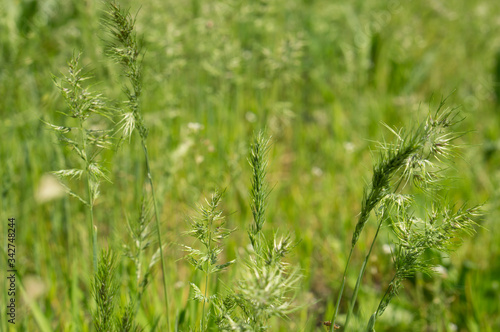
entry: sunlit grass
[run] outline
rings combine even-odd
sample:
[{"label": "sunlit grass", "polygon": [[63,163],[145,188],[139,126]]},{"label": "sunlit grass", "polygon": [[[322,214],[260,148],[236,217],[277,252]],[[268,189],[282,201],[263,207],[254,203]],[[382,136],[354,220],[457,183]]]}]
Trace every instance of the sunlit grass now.
[{"label": "sunlit grass", "polygon": [[[255,131],[266,126],[274,141],[269,152],[268,182],[271,189],[267,211],[266,237],[272,240],[273,230],[294,231],[300,242],[289,257],[290,264],[301,266],[303,276],[297,301],[309,304],[291,315],[289,320],[270,320],[271,330],[318,330],[325,316],[331,318],[360,204],[363,186],[371,180],[371,150],[378,147],[371,141],[392,135],[379,122],[393,128],[422,119],[442,97],[456,90],[447,103],[460,106],[466,120],[459,124],[460,131],[473,131],[457,142],[464,145],[462,158],[454,158],[451,171],[461,175],[448,183],[450,201],[485,203],[486,217],[474,240],[466,242],[451,258],[432,255],[442,267],[442,278],[432,279],[418,273],[404,284],[405,288],[377,322],[377,330],[492,331],[500,329],[498,314],[499,229],[496,223],[499,193],[498,158],[499,143],[497,86],[499,5],[491,1],[455,3],[403,2],[357,1],[350,3],[323,1],[265,1],[255,2],[193,1],[188,4],[150,0],[142,3],[135,22],[144,44],[142,107],[148,133],[148,150],[155,181],[161,232],[167,244],[165,251],[171,318],[188,312],[190,282],[201,283],[184,260],[178,243],[189,225],[182,220],[216,187],[227,187],[222,207],[237,231],[226,241],[224,262],[243,254],[248,238],[244,231],[252,217],[248,193],[251,170],[247,161],[248,145]],[[2,140],[0,144],[2,192],[0,216],[4,220],[13,215],[18,219],[19,272],[28,295],[55,331],[87,331],[92,324],[91,308],[92,249],[87,209],[75,199],[66,196],[47,201],[35,199],[48,182],[41,180],[48,172],[71,168],[72,152],[58,145],[53,134],[40,119],[57,125],[71,126],[60,113],[66,108],[50,75],[62,76],[72,55],[82,51],[81,61],[92,73],[97,86],[111,100],[123,99],[120,69],[106,59],[100,20],[103,7],[99,2],[69,2],[54,0],[39,2],[6,0],[0,4],[0,103]],[[98,248],[109,247],[120,253],[122,243],[131,244],[126,221],[134,222],[141,206],[146,172],[139,140],[132,140],[118,151],[103,151],[101,157],[113,183],[101,183],[101,196],[95,201],[94,222],[98,229]],[[363,329],[393,275],[390,254],[384,254],[389,232],[382,228],[371,268],[367,270],[356,310]],[[148,330],[159,319],[158,331],[166,327],[161,270],[158,265],[137,314],[137,323]],[[122,290],[137,288],[134,262],[120,258],[116,273]],[[368,222],[352,258],[353,268],[359,268],[377,227]],[[20,299],[17,330],[38,330],[33,307]],[[352,295],[357,275],[346,278],[346,295]],[[130,0],[121,3],[134,14],[140,8]],[[75,182],[72,189],[85,194],[84,184]],[[235,278],[230,269],[222,277],[223,283]],[[156,251],[157,245],[143,253],[148,260]],[[8,331],[8,325],[1,319],[0,331]],[[339,310],[348,312],[347,302]],[[0,234],[7,228],[1,223]]]}]

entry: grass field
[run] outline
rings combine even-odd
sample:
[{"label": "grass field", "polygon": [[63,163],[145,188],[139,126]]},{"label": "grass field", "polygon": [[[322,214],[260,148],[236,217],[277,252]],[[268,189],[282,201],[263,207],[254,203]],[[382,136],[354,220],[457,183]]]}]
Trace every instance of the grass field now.
[{"label": "grass field", "polygon": [[[299,242],[285,261],[299,268],[303,277],[297,285],[296,303],[301,305],[285,319],[270,319],[268,331],[325,331],[322,323],[332,317],[365,186],[371,179],[372,166],[377,154],[377,141],[393,141],[394,136],[382,123],[395,128],[416,125],[447,96],[448,107],[458,107],[465,119],[459,123],[461,151],[447,171],[445,196],[452,202],[484,205],[477,233],[450,256],[427,253],[440,268],[433,277],[418,273],[408,280],[376,324],[377,331],[500,331],[500,208],[500,1],[390,1],[264,0],[254,1],[206,0],[174,1],[146,0],[139,6],[134,1],[122,0],[121,5],[136,15],[136,30],[144,48],[142,106],[145,124],[149,129],[148,146],[158,205],[169,305],[165,304],[160,263],[154,267],[153,278],[137,308],[136,323],[146,331],[167,331],[167,310],[172,330],[197,330],[204,309],[192,300],[191,281],[204,288],[204,275],[186,262],[182,245],[194,245],[194,240],[185,234],[198,206],[217,188],[227,188],[221,204],[227,228],[236,229],[224,242],[223,261],[236,259],[236,264],[221,273],[211,288],[221,290],[235,279],[249,246],[251,169],[247,161],[254,134],[263,128],[271,138],[267,179],[270,189],[264,232],[270,240],[274,232],[293,234]],[[68,195],[49,197],[54,184],[49,172],[75,167],[75,153],[59,143],[45,122],[69,126],[67,118],[59,114],[67,107],[51,77],[62,77],[73,54],[82,52],[81,61],[93,74],[92,84],[117,106],[124,97],[120,68],[106,57],[102,19],[104,6],[100,1],[24,0],[1,0],[0,5],[0,124],[1,187],[0,232],[3,251],[7,246],[8,218],[16,217],[16,325],[7,322],[6,305],[10,300],[5,280],[0,291],[1,308],[0,331],[92,331],[92,246],[87,207]],[[135,135],[117,150],[104,151],[99,157],[112,183],[104,181],[93,209],[98,249],[111,248],[117,253],[118,303],[126,304],[129,290],[137,288],[133,263],[123,255],[123,244],[132,244],[126,222],[137,219],[147,178],[140,138]],[[388,248],[391,242],[388,227],[382,227],[359,292],[352,331],[363,331],[394,273]],[[354,251],[338,322],[342,325],[364,256],[377,226],[372,215]],[[85,193],[84,182],[71,180],[72,190]],[[2,281],[7,279],[7,257],[0,262]],[[150,258],[159,246],[155,242],[143,254]]]}]

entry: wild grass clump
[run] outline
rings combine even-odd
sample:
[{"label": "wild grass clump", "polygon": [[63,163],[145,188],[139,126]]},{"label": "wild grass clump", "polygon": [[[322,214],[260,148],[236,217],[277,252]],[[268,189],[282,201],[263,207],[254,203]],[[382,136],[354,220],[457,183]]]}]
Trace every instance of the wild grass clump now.
[{"label": "wild grass clump", "polygon": [[[95,287],[95,282],[104,282],[103,277],[111,277],[112,271],[104,272],[106,265],[110,270],[115,258],[109,255],[103,256],[98,267],[97,250],[97,228],[94,222],[94,204],[99,195],[100,182],[104,180],[111,182],[107,170],[98,160],[103,149],[117,149],[124,140],[130,141],[133,132],[137,129],[144,155],[144,161],[149,189],[144,191],[151,194],[151,198],[144,197],[138,220],[127,224],[134,246],[125,246],[125,253],[133,262],[136,273],[135,287],[129,291],[130,302],[122,311],[120,321],[122,326],[132,328],[132,322],[137,310],[136,306],[140,301],[149,282],[154,265],[161,261],[163,281],[163,290],[168,329],[170,328],[169,311],[166,277],[163,255],[163,244],[161,234],[158,207],[147,147],[148,131],[144,123],[139,99],[142,88],[142,50],[135,36],[134,21],[127,10],[123,10],[114,2],[108,2],[106,12],[102,22],[110,36],[106,39],[108,56],[121,65],[123,76],[127,79],[122,86],[128,99],[118,107],[113,106],[99,93],[94,92],[86,83],[91,78],[79,64],[80,54],[74,55],[68,65],[68,74],[61,79],[53,78],[66,102],[69,111],[63,113],[74,123],[70,126],[47,123],[50,128],[56,132],[61,143],[70,147],[81,160],[78,168],[60,170],[53,173],[60,179],[79,179],[83,177],[86,181],[87,195],[76,193],[63,180],[62,183],[70,195],[79,199],[89,209],[89,231],[93,254],[93,263],[95,276],[94,293],[97,306],[95,326],[102,330],[110,330],[111,323],[104,317],[113,310],[110,303],[102,300],[103,295]],[[158,250],[151,256],[148,267],[143,269],[144,253],[153,242],[151,236],[157,234]],[[152,218],[149,212],[149,201],[153,207],[155,223],[155,231],[151,230],[150,223]],[[112,124],[102,130],[104,120]],[[118,290],[109,288],[108,291],[114,294]],[[122,118],[115,122],[116,117]]]},{"label": "wild grass clump", "polygon": [[[271,317],[286,318],[296,307],[293,302],[296,286],[301,277],[296,268],[291,268],[283,261],[295,245],[290,235],[279,237],[275,233],[271,242],[267,240],[263,232],[265,221],[265,210],[269,193],[268,185],[265,178],[268,164],[267,155],[269,148],[269,140],[261,131],[255,138],[251,147],[249,162],[252,169],[252,178],[250,194],[253,220],[247,232],[251,244],[246,258],[242,258],[243,266],[238,266],[238,281],[229,283],[224,293],[208,294],[212,274],[218,273],[235,263],[235,260],[217,265],[218,257],[222,251],[220,242],[228,237],[233,231],[225,228],[221,211],[217,210],[223,193],[216,191],[205,207],[200,207],[200,217],[191,221],[191,230],[186,232],[201,242],[203,250],[185,246],[189,253],[185,258],[196,268],[205,274],[205,290],[192,283],[193,299],[203,303],[202,317],[199,327],[202,332],[216,327],[220,330],[243,331],[264,331],[269,329],[268,322]],[[207,311],[205,307],[208,302],[210,306]],[[209,326],[210,321],[214,326]]]},{"label": "wild grass clump", "polygon": [[[385,224],[390,225],[395,237],[395,249],[393,256],[395,274],[375,313],[371,318],[368,327],[369,332],[373,330],[376,320],[382,314],[392,298],[396,295],[401,286],[402,281],[417,272],[431,273],[432,262],[422,260],[423,253],[431,249],[443,252],[449,252],[458,246],[463,236],[474,233],[475,220],[480,214],[479,205],[468,209],[464,205],[456,211],[448,207],[441,193],[442,187],[443,172],[448,166],[450,158],[456,154],[456,147],[453,142],[464,134],[454,131],[454,126],[462,120],[457,110],[444,107],[446,100],[442,100],[436,111],[428,116],[425,122],[410,131],[389,129],[396,137],[396,143],[380,143],[380,156],[373,167],[372,181],[365,189],[359,217],[352,237],[351,246],[333,316],[330,331],[333,331],[344,289],[351,256],[372,211],[374,211],[378,226],[370,247],[360,270],[350,303],[344,326],[346,330],[352,315],[361,281],[380,229]],[[409,193],[411,185],[432,203],[426,219],[415,217],[420,207]]]},{"label": "wild grass clump", "polygon": [[249,161],[252,171],[252,184],[250,193],[253,222],[247,232],[252,248],[245,263],[245,267],[237,284],[237,303],[241,310],[241,316],[236,320],[231,320],[229,326],[233,328],[237,327],[241,330],[245,330],[250,327],[254,330],[261,331],[268,329],[267,322],[271,317],[276,316],[284,318],[296,308],[293,304],[293,295],[300,276],[297,269],[292,268],[283,260],[295,245],[290,236],[279,237],[277,233],[273,235],[273,241],[269,241],[262,230],[266,220],[265,213],[269,191],[266,177],[268,162],[267,156],[271,142],[261,131],[253,141],[250,152]]},{"label": "wild grass clump", "polygon": [[284,318],[297,307],[292,303],[297,284],[301,277],[296,268],[291,268],[284,260],[295,245],[290,236],[279,237],[277,233],[273,235],[273,240],[269,241],[262,230],[266,220],[265,213],[269,191],[266,176],[268,161],[267,156],[271,141],[261,132],[255,137],[251,147],[249,161],[252,171],[252,184],[250,192],[251,206],[253,221],[247,232],[251,245],[251,249],[245,262],[245,266],[240,275],[237,285],[234,300],[240,310],[238,314],[228,317],[226,327],[234,330],[245,331],[249,330],[256,331],[263,331],[269,328],[268,322],[271,317],[279,317]]}]

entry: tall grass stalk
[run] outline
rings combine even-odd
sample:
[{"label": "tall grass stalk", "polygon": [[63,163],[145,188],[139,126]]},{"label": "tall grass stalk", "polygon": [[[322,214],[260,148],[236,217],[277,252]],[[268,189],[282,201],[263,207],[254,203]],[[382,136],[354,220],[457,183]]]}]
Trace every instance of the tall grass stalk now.
[{"label": "tall grass stalk", "polygon": [[[407,133],[402,129],[398,132],[389,128],[396,137],[396,144],[381,144],[381,154],[373,169],[373,175],[371,183],[364,193],[361,212],[351,242],[351,248],[344,271],[341,287],[336,304],[330,331],[332,331],[338,312],[345,284],[351,256],[361,233],[372,211],[378,207],[383,210],[381,204],[411,184],[428,194],[440,188],[439,181],[443,164],[454,152],[453,142],[463,134],[451,131],[452,127],[459,121],[456,109],[444,109],[446,99],[442,100],[435,113],[429,115],[426,121]],[[347,329],[355,305],[360,284],[380,229],[384,220],[383,213],[376,213],[378,220],[377,230],[360,270],[349,306],[344,328]]]},{"label": "tall grass stalk", "polygon": [[147,177],[151,190],[161,264],[162,271],[163,293],[166,306],[166,313],[168,330],[170,331],[170,310],[168,293],[166,280],[167,276],[163,251],[163,244],[160,227],[160,220],[157,200],[147,145],[148,130],[144,123],[141,107],[139,101],[142,89],[142,61],[143,53],[135,31],[135,20],[128,10],[122,10],[118,4],[113,1],[108,2],[108,10],[103,22],[111,37],[108,40],[108,54],[113,60],[121,65],[124,72],[124,76],[128,79],[129,83],[123,85],[125,91],[128,99],[126,103],[127,109],[122,115],[121,128],[123,132],[123,138],[130,139],[134,129],[137,129],[140,139],[144,155]]},{"label": "tall grass stalk", "polygon": [[[209,275],[220,272],[235,261],[217,265],[218,257],[222,250],[220,241],[228,236],[233,231],[223,228],[222,213],[217,209],[222,193],[216,192],[204,207],[200,207],[200,217],[192,220],[191,229],[187,233],[200,241],[203,245],[203,250],[185,246],[185,250],[189,253],[186,257],[193,266],[205,274],[205,289],[203,293],[198,286],[191,284],[195,300],[203,303],[202,316],[200,328],[203,332],[210,329],[209,318],[216,324],[219,330],[228,331],[264,331],[269,328],[268,323],[272,317],[284,318],[296,309],[293,303],[296,286],[301,277],[297,269],[292,268],[282,259],[296,246],[290,235],[280,236],[274,234],[273,241],[267,241],[263,231],[265,220],[265,212],[269,192],[266,176],[268,163],[267,154],[269,150],[270,139],[261,132],[255,136],[250,148],[249,161],[252,171],[250,195],[253,220],[247,231],[251,247],[247,252],[248,256],[243,267],[239,269],[238,281],[227,287],[227,295],[209,293],[211,279]],[[204,308],[210,303],[209,309]]]},{"label": "tall grass stalk", "polygon": [[263,331],[268,329],[268,320],[272,317],[285,317],[296,309],[293,303],[293,294],[301,277],[297,269],[291,267],[282,260],[291,252],[295,245],[290,235],[279,237],[275,234],[272,242],[268,242],[263,232],[269,190],[266,178],[268,163],[268,154],[271,140],[261,131],[255,137],[251,146],[249,160],[252,171],[252,183],[250,193],[253,222],[249,228],[248,234],[253,250],[250,254],[240,280],[237,285],[236,302],[243,312],[242,318],[228,320],[228,328],[240,331]]},{"label": "tall grass stalk", "polygon": [[[79,200],[88,208],[89,228],[89,234],[93,255],[93,263],[94,271],[97,267],[97,253],[96,228],[94,221],[94,204],[99,195],[100,181],[105,180],[111,182],[107,175],[107,171],[97,159],[103,149],[112,148],[110,134],[112,130],[98,129],[92,128],[101,125],[101,119],[111,120],[112,114],[111,110],[107,108],[101,95],[94,92],[84,84],[92,77],[79,64],[80,54],[74,55],[68,64],[68,73],[60,80],[54,77],[54,81],[66,102],[69,111],[63,113],[73,123],[69,126],[62,126],[44,122],[57,134],[60,143],[71,148],[80,159],[80,168],[66,169],[52,172],[57,176],[68,193]],[[86,199],[72,190],[65,180],[80,179],[85,176],[86,192]],[[75,118],[77,123],[72,127]]]},{"label": "tall grass stalk", "polygon": [[398,169],[400,169],[411,155],[415,153],[423,144],[421,127],[412,134],[408,135],[399,141],[397,145],[385,151],[378,162],[374,167],[372,181],[370,186],[364,190],[361,210],[351,242],[351,247],[342,278],[342,282],[336,304],[331,326],[330,331],[334,330],[335,323],[343,293],[348,270],[352,255],[361,233],[369,217],[371,212],[385,195],[390,185],[390,181]]}]

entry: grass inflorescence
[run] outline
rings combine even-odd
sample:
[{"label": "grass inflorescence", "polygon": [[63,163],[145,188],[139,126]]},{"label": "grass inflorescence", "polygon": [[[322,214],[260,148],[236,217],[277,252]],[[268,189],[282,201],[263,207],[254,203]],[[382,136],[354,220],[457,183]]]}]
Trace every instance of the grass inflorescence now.
[{"label": "grass inflorescence", "polygon": [[[77,198],[89,209],[89,233],[91,237],[90,241],[93,253],[93,265],[95,270],[97,266],[97,245],[95,241],[94,206],[96,201],[100,194],[100,184],[102,180],[111,181],[107,175],[108,171],[98,159],[102,150],[111,148],[113,144],[111,137],[111,129],[98,129],[103,120],[111,120],[112,116],[111,109],[107,107],[101,94],[91,90],[91,86],[87,86],[88,81],[91,77],[80,64],[80,54],[74,54],[68,65],[68,73],[60,80],[54,77],[54,81],[65,101],[68,109],[64,114],[71,122],[70,126],[46,123],[57,135],[60,143],[70,148],[79,158],[80,162],[78,168],[65,169],[52,172],[61,180],[61,183],[70,195]],[[80,179],[83,177],[86,183],[87,195],[77,193],[64,183],[65,179]]]},{"label": "grass inflorescence", "polygon": [[116,62],[121,65],[124,77],[128,78],[128,83],[124,83],[123,88],[127,97],[126,105],[127,111],[123,111],[121,123],[122,137],[130,139],[135,128],[138,132],[144,155],[144,160],[146,172],[146,176],[149,184],[155,219],[156,231],[159,249],[159,258],[162,272],[163,292],[167,322],[167,328],[170,332],[170,309],[167,282],[167,274],[163,252],[164,248],[160,226],[160,216],[151,167],[150,166],[150,158],[147,145],[148,130],[144,123],[140,102],[140,98],[142,89],[142,53],[140,44],[138,42],[134,26],[135,22],[133,18],[128,10],[123,10],[116,2],[112,1],[108,3],[108,10],[103,21],[104,25],[111,36],[108,40],[107,45],[108,55]]},{"label": "grass inflorescence", "polygon": [[212,308],[206,308],[207,302],[211,307],[213,301],[217,299],[217,295],[207,295],[210,288],[212,275],[219,273],[234,263],[234,260],[217,265],[219,257],[222,252],[222,246],[221,242],[231,234],[231,230],[224,228],[224,219],[221,212],[218,208],[224,192],[222,191],[215,191],[206,206],[200,206],[199,211],[200,217],[196,219],[191,219],[191,230],[187,231],[187,234],[197,239],[203,245],[203,251],[187,246],[183,246],[188,253],[186,257],[187,261],[197,269],[203,272],[205,276],[205,289],[203,293],[196,284],[191,283],[193,294],[193,299],[203,303],[202,317],[199,328],[201,332],[208,329],[209,320],[211,316]]},{"label": "grass inflorescence", "polygon": [[[235,264],[234,260],[217,265],[222,249],[220,242],[228,238],[234,230],[224,228],[224,223],[221,211],[217,209],[222,197],[222,192],[216,191],[206,205],[199,208],[200,217],[191,221],[191,229],[186,233],[200,241],[204,249],[200,250],[192,247],[184,246],[189,254],[185,257],[193,266],[205,275],[204,291],[191,282],[193,299],[203,303],[202,316],[199,327],[201,331],[210,330],[210,321],[220,330],[243,331],[263,331],[269,329],[268,322],[271,317],[285,317],[296,309],[293,295],[300,277],[297,269],[289,266],[283,260],[295,245],[290,235],[279,237],[274,233],[273,242],[268,242],[263,232],[265,221],[265,209],[269,193],[266,177],[268,162],[267,154],[270,146],[270,140],[263,132],[259,132],[254,139],[250,149],[249,160],[252,172],[250,195],[253,220],[247,232],[251,247],[247,252],[247,258],[241,258],[242,263],[238,264],[238,280],[226,286],[225,294],[221,293],[209,295],[211,275],[218,273]],[[206,308],[207,302],[211,307]]]},{"label": "grass inflorescence", "polygon": [[[396,143],[382,143],[380,155],[373,168],[373,175],[371,183],[365,190],[360,213],[352,238],[350,251],[344,271],[342,282],[332,320],[334,325],[338,313],[351,257],[355,247],[372,211],[374,210],[378,225],[370,247],[360,270],[350,303],[344,326],[347,329],[356,301],[359,288],[377,237],[382,226],[390,220],[396,240],[396,249],[393,259],[396,273],[376,312],[370,319],[368,330],[373,330],[376,318],[380,316],[399,289],[402,281],[417,272],[430,272],[431,263],[423,261],[420,257],[426,250],[431,249],[448,252],[452,243],[457,244],[463,235],[472,235],[474,228],[474,218],[479,215],[479,206],[468,208],[463,207],[455,213],[445,207],[444,198],[437,192],[443,187],[439,184],[450,157],[455,153],[457,148],[453,142],[464,134],[454,130],[454,126],[462,120],[457,110],[445,108],[445,100],[442,100],[436,111],[429,114],[426,120],[414,129],[407,132],[403,129],[396,131],[389,128],[396,137]],[[419,208],[411,195],[407,194],[411,185],[429,198],[433,217],[425,223],[413,215]],[[446,216],[438,227],[433,225],[439,214]]]}]

